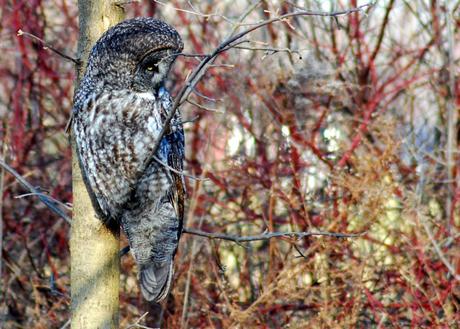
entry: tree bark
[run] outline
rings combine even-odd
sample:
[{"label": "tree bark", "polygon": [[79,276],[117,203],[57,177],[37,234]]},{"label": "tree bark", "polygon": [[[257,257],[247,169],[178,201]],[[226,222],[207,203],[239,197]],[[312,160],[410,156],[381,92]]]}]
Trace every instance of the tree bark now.
[{"label": "tree bark", "polygon": [[[88,193],[84,184],[75,151],[75,144],[72,136],[73,206],[73,215],[70,244],[71,258],[71,308],[72,314],[71,323],[72,329],[113,328],[118,328],[119,319],[119,226],[113,227],[107,227],[96,217]],[[81,61],[81,65],[77,68],[78,82],[82,77],[90,49],[103,32],[123,19],[124,15],[122,7],[118,6],[111,0],[78,0],[80,31],[78,49],[78,57]]]}]

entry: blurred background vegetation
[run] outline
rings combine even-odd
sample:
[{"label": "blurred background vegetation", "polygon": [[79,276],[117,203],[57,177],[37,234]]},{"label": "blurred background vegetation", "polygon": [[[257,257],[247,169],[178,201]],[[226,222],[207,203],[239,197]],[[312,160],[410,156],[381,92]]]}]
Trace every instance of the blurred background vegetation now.
[{"label": "blurred background vegetation", "polygon": [[[460,21],[458,0],[378,0],[370,9],[340,17],[298,17],[270,25],[249,35],[240,45],[222,54],[198,85],[188,104],[181,108],[186,128],[187,152],[186,172],[209,180],[188,180],[187,226],[207,231],[249,236],[272,231],[295,231],[368,232],[360,238],[339,239],[322,237],[299,239],[284,238],[243,244],[184,235],[176,261],[175,282],[165,316],[166,328],[457,328],[460,321],[460,202],[458,112],[460,105]],[[33,34],[69,55],[75,55],[78,29],[76,1],[58,0],[0,0],[0,78],[1,158],[42,192],[65,204],[72,204],[70,147],[64,130],[71,110],[75,73],[73,63],[57,56],[32,39],[16,35],[19,29]],[[2,240],[0,322],[2,328],[61,328],[69,320],[69,225],[18,184],[14,177],[0,168]],[[125,5],[127,16],[156,16],[175,26],[185,41],[185,53],[209,53],[236,27],[240,28],[296,10],[332,11],[361,6],[365,1],[252,1],[248,0],[200,1],[137,1]],[[136,321],[147,311],[136,284],[136,268],[131,255],[122,259],[121,321],[123,329]],[[193,57],[178,57],[168,86],[174,95],[199,61]]]}]

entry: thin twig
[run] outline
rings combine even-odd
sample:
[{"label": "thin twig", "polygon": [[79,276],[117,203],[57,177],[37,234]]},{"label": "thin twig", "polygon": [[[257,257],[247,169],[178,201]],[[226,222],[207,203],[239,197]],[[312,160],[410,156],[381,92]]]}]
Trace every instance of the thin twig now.
[{"label": "thin twig", "polygon": [[189,99],[186,100],[186,101],[191,104],[203,110],[211,112],[220,113],[222,114],[225,113],[224,111],[207,107],[204,106],[193,101]]},{"label": "thin twig", "polygon": [[214,102],[213,103],[220,101],[220,100],[212,98],[209,97],[201,93],[195,88],[192,89],[194,90],[192,90],[194,94],[210,102]]},{"label": "thin twig", "polygon": [[355,238],[360,237],[367,233],[367,231],[359,233],[340,233],[319,231],[315,232],[303,231],[305,232],[275,232],[265,233],[257,235],[251,236],[242,236],[230,235],[219,233],[206,232],[198,230],[191,228],[184,228],[182,233],[185,233],[205,237],[211,239],[218,239],[230,241],[238,243],[245,242],[250,242],[264,240],[268,240],[274,238],[287,237],[300,239],[312,236],[325,236],[337,238]]},{"label": "thin twig", "polygon": [[70,211],[72,210],[72,206],[71,206],[68,204],[62,202],[48,195],[41,192],[37,193],[27,193],[15,196],[14,197],[15,199],[19,199],[31,196],[42,196],[57,204]]},{"label": "thin twig", "polygon": [[214,65],[209,65],[209,68],[226,68],[231,69],[235,68],[235,65],[233,64],[212,64]]},{"label": "thin twig", "polygon": [[290,54],[296,54],[300,56],[301,56],[299,51],[297,50],[292,50],[289,48],[281,48],[261,47],[252,47],[238,46],[234,46],[233,48],[245,50],[257,51],[261,51],[270,52],[273,54],[280,52],[286,52]]},{"label": "thin twig", "polygon": [[154,155],[153,157],[155,161],[162,165],[171,171],[182,176],[183,176],[196,180],[201,181],[205,181],[210,179],[208,178],[204,178],[198,177],[188,174],[187,174],[182,171],[177,170],[173,168],[166,163],[162,161],[157,157]]},{"label": "thin twig", "polygon": [[42,193],[35,188],[29,183],[16,171],[2,160],[0,160],[0,166],[2,167],[12,175],[15,177],[18,182],[32,193],[38,197],[47,207],[60,217],[64,219],[67,223],[71,224],[71,219],[59,208],[55,205],[53,201],[50,200],[48,196]]},{"label": "thin twig", "polygon": [[81,60],[77,59],[65,54],[54,47],[42,39],[30,33],[22,31],[20,28],[17,32],[17,36],[25,36],[30,38],[37,42],[38,42],[42,45],[44,49],[48,49],[65,59],[71,61],[76,65],[81,65]]},{"label": "thin twig", "polygon": [[174,56],[191,57],[197,57],[202,58],[207,57],[210,55],[208,54],[189,53],[176,53],[178,54],[174,54]]},{"label": "thin twig", "polygon": [[441,248],[436,241],[432,232],[428,225],[425,217],[421,212],[420,210],[417,210],[417,214],[424,228],[424,229],[427,234],[429,239],[433,246],[436,253],[442,262],[446,267],[455,280],[460,281],[460,274],[457,274],[457,272],[453,264],[451,264],[442,251]]},{"label": "thin twig", "polygon": [[70,326],[71,322],[71,319],[70,319],[64,323],[60,328],[61,329],[65,329]]},{"label": "thin twig", "polygon": [[[4,177],[5,169],[2,167],[0,171],[0,278],[3,278],[3,241],[4,243],[3,236],[4,232],[3,217],[3,211],[4,203],[3,196],[5,184],[4,186]],[[0,152],[0,159],[2,162],[5,158],[6,143],[4,139],[2,142],[2,152]],[[0,297],[0,305],[4,305],[6,294],[2,294]],[[4,287],[4,280],[0,280],[0,291],[6,291]],[[3,306],[0,310],[0,316],[2,317],[4,316],[3,311]]]},{"label": "thin twig", "polygon": [[155,328],[148,327],[140,324],[140,320],[141,322],[149,313],[150,312],[146,312],[133,324],[132,324],[125,328],[127,329],[136,328],[149,329],[153,329]]},{"label": "thin twig", "polygon": [[[454,12],[449,5],[445,14],[447,29],[447,48],[445,51],[445,64],[448,69],[448,79],[446,85],[449,92],[449,97],[446,104],[447,110],[447,130],[446,153],[446,160],[447,164],[446,168],[448,181],[455,179],[454,171],[458,164],[453,151],[458,148],[458,144],[457,140],[458,136],[458,108],[456,104],[457,100],[456,83],[457,79],[456,72],[457,65],[455,63],[455,59],[457,51],[456,42],[455,43],[456,36],[454,27],[456,24],[454,20]],[[453,209],[456,190],[455,184],[447,184],[446,211],[446,226],[448,231],[450,231],[454,216]]]},{"label": "thin twig", "polygon": [[[165,58],[172,57],[182,56],[183,57],[189,57],[196,58],[196,57],[200,58],[204,58],[212,56],[212,53],[203,54],[197,53],[186,53],[182,52],[182,53],[171,54],[171,55],[165,57]],[[219,51],[222,53],[233,48],[237,48],[238,46],[239,45],[245,43],[250,43],[254,41],[246,40],[241,40],[237,42],[236,42],[230,46],[227,47]]]},{"label": "thin twig", "polygon": [[[180,8],[176,7],[172,7],[172,9],[181,12],[194,15],[208,19],[215,17],[221,18],[228,22],[233,24],[234,22],[232,21],[228,18],[222,15],[216,13],[210,14],[205,14],[198,11],[193,11]],[[163,6],[166,6],[171,5],[157,0],[153,0],[153,2]],[[192,6],[191,6],[193,10],[197,10]]]},{"label": "thin twig", "polygon": [[198,115],[194,117],[189,119],[182,120],[182,124],[189,123],[193,123],[197,121],[200,117]]},{"label": "thin twig", "polygon": [[295,256],[298,258],[302,258],[306,259],[307,258],[296,244],[293,244],[294,249],[299,253],[299,256]]},{"label": "thin twig", "polygon": [[119,251],[119,256],[120,258],[126,255],[130,250],[130,246],[128,245],[126,246]]}]

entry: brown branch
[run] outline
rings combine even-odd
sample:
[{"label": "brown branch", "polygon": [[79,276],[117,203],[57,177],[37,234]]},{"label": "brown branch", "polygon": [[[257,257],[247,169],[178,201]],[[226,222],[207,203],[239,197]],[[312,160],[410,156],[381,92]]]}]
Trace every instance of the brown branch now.
[{"label": "brown branch", "polygon": [[172,56],[176,56],[189,57],[196,58],[194,57],[204,58],[209,56],[209,54],[190,53],[185,53],[181,52],[183,53],[178,53],[174,55],[170,55]]},{"label": "brown branch", "polygon": [[70,319],[66,321],[60,328],[61,329],[65,329],[69,327],[71,323],[71,320]]},{"label": "brown branch", "polygon": [[65,59],[73,62],[77,66],[81,64],[81,60],[77,59],[65,54],[48,43],[42,39],[30,33],[26,32],[25,32],[20,29],[20,30],[17,31],[17,36],[24,36],[28,37],[42,45],[44,49],[48,49]]},{"label": "brown branch", "polygon": [[[162,59],[163,60],[164,60],[169,57],[177,57],[175,56],[190,57],[194,58],[196,57],[201,58],[205,58],[213,56],[213,53],[202,54],[196,53],[188,53],[180,52],[182,53],[172,54]],[[242,44],[245,43],[249,43],[252,41],[248,40],[238,40],[240,41],[234,43],[231,45],[220,50],[219,54],[231,49],[235,48],[239,48],[237,46]]]},{"label": "brown branch", "polygon": [[54,204],[55,202],[51,200],[48,196],[42,193],[25,180],[20,174],[2,160],[0,160],[0,166],[4,168],[8,172],[15,177],[18,182],[27,189],[34,195],[35,195],[52,211],[60,217],[64,219],[67,223],[71,224],[71,219],[59,208]]},{"label": "brown branch", "polygon": [[190,104],[195,106],[203,110],[216,113],[225,113],[224,111],[212,108],[206,107],[193,101],[189,99],[187,99],[186,102],[190,103]]},{"label": "brown branch", "polygon": [[199,118],[201,116],[196,115],[198,116],[192,117],[194,118],[182,120],[182,124],[191,123],[192,123],[196,122]]},{"label": "brown branch", "polygon": [[267,53],[275,54],[281,52],[286,52],[290,54],[297,54],[300,58],[301,56],[300,51],[296,50],[293,50],[289,48],[282,48],[262,47],[249,47],[239,46],[235,46],[232,48],[238,49],[256,51],[263,51]]},{"label": "brown branch", "polygon": [[325,236],[337,238],[352,238],[361,237],[368,232],[354,233],[340,233],[319,231],[317,232],[276,232],[264,233],[252,236],[244,236],[228,235],[220,233],[216,233],[200,231],[193,228],[184,228],[183,233],[205,237],[211,239],[218,239],[230,241],[238,243],[245,242],[250,242],[264,240],[268,240],[274,238],[287,237],[300,239],[312,236]]},{"label": "brown branch", "polygon": [[454,265],[449,262],[449,261],[442,251],[441,247],[440,247],[436,241],[433,233],[429,227],[427,223],[427,221],[425,217],[419,209],[418,207],[416,213],[420,220],[429,239],[433,246],[436,253],[444,265],[445,265],[449,272],[455,280],[460,281],[460,275],[458,274],[456,269]]},{"label": "brown branch", "polygon": [[207,96],[201,93],[195,88],[194,89],[193,87],[192,92],[199,97],[204,99],[209,102],[215,103],[219,101],[221,101],[221,99],[215,99]]},{"label": "brown branch", "polygon": [[373,62],[378,54],[383,40],[386,29],[386,27],[389,21],[389,16],[394,4],[394,0],[391,0],[387,7],[383,21],[378,36],[376,45],[372,53],[370,62]]},{"label": "brown branch", "polygon": [[[230,19],[222,15],[215,13],[209,14],[205,14],[200,12],[194,8],[190,1],[188,3],[190,7],[191,5],[192,10],[188,10],[176,7],[171,7],[176,11],[181,12],[201,17],[207,20],[213,17],[217,17],[221,18],[230,23],[233,23]],[[162,6],[167,6],[170,4],[156,0],[153,0],[153,2]]]},{"label": "brown branch", "polygon": [[67,210],[72,210],[72,208],[71,204],[67,204],[60,201],[54,198],[49,195],[42,193],[36,193],[30,192],[32,193],[27,193],[15,196],[13,197],[16,199],[20,199],[31,196],[37,196],[41,195],[41,196],[45,197],[56,204],[59,205]]},{"label": "brown branch", "polygon": [[156,156],[154,154],[153,158],[155,161],[169,170],[179,175],[190,178],[194,180],[201,181],[205,181],[209,180],[209,178],[203,177],[199,177],[191,175],[184,172],[176,169],[170,166],[166,163],[162,161]]},{"label": "brown branch", "polygon": [[155,328],[145,326],[139,323],[149,314],[149,312],[145,312],[136,322],[132,324],[125,328],[128,329],[134,328],[149,329],[153,329]]},{"label": "brown branch", "polygon": [[[182,233],[204,237],[212,240],[215,239],[230,241],[234,242],[243,247],[242,242],[251,242],[265,240],[269,240],[273,238],[280,238],[284,237],[301,239],[312,236],[325,236],[337,238],[356,238],[364,235],[368,232],[366,231],[359,233],[340,233],[319,231],[315,232],[276,232],[264,233],[252,236],[243,236],[229,235],[220,233],[206,232],[192,228],[183,228]],[[119,258],[125,255],[131,250],[129,245],[122,248],[119,252]],[[299,254],[304,257],[300,250],[294,245]]]}]

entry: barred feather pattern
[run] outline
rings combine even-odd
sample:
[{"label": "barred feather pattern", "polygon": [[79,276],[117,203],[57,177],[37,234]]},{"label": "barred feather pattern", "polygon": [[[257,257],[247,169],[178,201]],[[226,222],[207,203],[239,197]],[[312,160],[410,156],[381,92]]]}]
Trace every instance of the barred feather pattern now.
[{"label": "barred feather pattern", "polygon": [[[155,154],[154,147],[168,115],[172,108],[172,100],[162,82],[165,78],[173,61],[169,48],[181,52],[182,44],[177,32],[163,22],[153,19],[141,18],[124,22],[108,31],[93,48],[85,75],[75,95],[72,127],[83,177],[98,216],[105,222],[120,223],[128,238],[131,250],[138,265],[141,291],[147,300],[159,302],[167,296],[173,275],[173,260],[182,230],[185,191],[183,177],[177,173],[183,170],[184,148],[184,134],[180,115],[177,111]],[[156,60],[161,59],[155,74],[143,70],[146,55]],[[94,68],[97,63],[107,63],[107,74],[100,74],[104,67]],[[119,41],[127,50],[116,46]],[[153,155],[167,166],[155,161]],[[163,50],[162,45],[169,47],[167,51]],[[141,48],[139,42],[145,43]],[[125,53],[122,57],[120,51]]]},{"label": "barred feather pattern", "polygon": [[[73,127],[78,150],[80,163],[84,173],[84,178],[93,196],[93,201],[102,219],[121,221],[122,226],[128,237],[131,249],[141,270],[140,277],[148,281],[142,291],[158,287],[160,291],[170,283],[172,260],[177,247],[182,225],[184,188],[182,177],[160,163],[151,160],[155,143],[162,128],[166,110],[172,106],[169,96],[165,90],[158,101],[155,97],[124,92],[94,95],[75,116]],[[171,123],[172,131],[162,139],[156,157],[173,168],[181,171],[184,154],[184,137],[179,113]],[[149,300],[155,293],[149,292],[145,298]],[[151,299],[158,299],[163,296],[155,296]],[[158,272],[157,278],[152,274]]]}]

